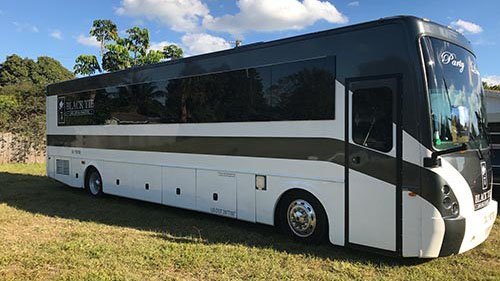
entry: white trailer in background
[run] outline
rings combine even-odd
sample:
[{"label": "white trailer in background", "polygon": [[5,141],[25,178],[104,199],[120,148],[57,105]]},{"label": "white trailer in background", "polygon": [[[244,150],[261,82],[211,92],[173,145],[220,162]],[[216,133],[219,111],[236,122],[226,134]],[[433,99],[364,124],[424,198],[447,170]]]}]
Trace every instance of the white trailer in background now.
[{"label": "white trailer in background", "polygon": [[500,91],[495,91],[485,90],[485,102],[487,114],[488,126],[490,131],[491,143],[491,151],[493,156],[492,163],[494,178],[494,192],[497,198],[500,191]]}]

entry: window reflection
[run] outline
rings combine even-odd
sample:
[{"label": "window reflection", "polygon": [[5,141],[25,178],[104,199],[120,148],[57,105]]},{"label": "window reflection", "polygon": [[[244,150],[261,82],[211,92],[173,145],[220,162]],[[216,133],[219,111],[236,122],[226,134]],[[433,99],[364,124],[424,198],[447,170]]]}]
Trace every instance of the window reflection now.
[{"label": "window reflection", "polygon": [[352,101],[352,138],[355,143],[384,152],[389,152],[393,146],[393,97],[392,90],[387,87],[379,87],[377,88],[372,88],[360,89],[353,92]]},{"label": "window reflection", "polygon": [[[451,43],[430,37],[423,37],[422,44],[426,69],[433,133],[433,142],[437,149],[445,149],[461,143],[468,143],[473,147],[487,147],[485,111],[483,103],[484,94],[479,73],[474,56],[467,50]],[[453,111],[462,108],[468,111],[464,115],[469,117],[468,124],[461,124],[460,129],[453,117]],[[464,128],[468,131],[467,135],[456,133]]]},{"label": "window reflection", "polygon": [[135,84],[98,90],[94,93],[96,108],[94,116],[68,120],[67,125],[110,124],[190,123],[230,122],[298,120],[327,120],[334,119],[334,86],[335,78],[332,65],[328,63],[326,58],[316,59],[270,66],[223,72],[184,78]]}]

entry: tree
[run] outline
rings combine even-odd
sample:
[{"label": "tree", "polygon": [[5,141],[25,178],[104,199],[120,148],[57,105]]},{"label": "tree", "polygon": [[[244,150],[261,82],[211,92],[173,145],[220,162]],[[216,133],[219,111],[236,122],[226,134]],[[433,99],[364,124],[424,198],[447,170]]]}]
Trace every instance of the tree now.
[{"label": "tree", "polygon": [[121,42],[117,44],[110,44],[106,45],[107,51],[103,56],[102,67],[105,70],[110,72],[125,69],[131,66],[131,59],[129,53],[129,51],[125,45]]},{"label": "tree", "polygon": [[149,47],[149,31],[145,28],[142,29],[138,27],[134,27],[127,30],[126,32],[128,36],[125,40],[127,48],[132,54],[131,62],[133,67],[140,64],[140,58],[147,56],[147,51]]},{"label": "tree", "polygon": [[162,47],[164,48],[163,49],[163,53],[165,58],[168,59],[178,59],[183,57],[183,49],[173,44]]},{"label": "tree", "polygon": [[150,50],[146,55],[141,57],[139,61],[141,65],[144,65],[157,63],[164,59],[165,57],[163,52],[156,50]]},{"label": "tree", "polygon": [[45,56],[42,56],[38,58],[36,63],[37,67],[37,75],[33,75],[35,79],[33,81],[37,84],[41,85],[45,88],[49,84],[72,79],[76,76],[64,67],[60,62],[53,58]]},{"label": "tree", "polygon": [[117,40],[118,36],[117,26],[110,20],[105,20],[99,19],[93,21],[92,27],[89,33],[90,35],[95,37],[100,44],[101,52],[101,58],[104,54],[104,50],[105,44],[108,41]]},{"label": "tree", "polygon": [[31,71],[34,67],[34,62],[28,59],[24,59],[14,54],[15,55],[8,56],[5,62],[0,65],[0,86],[4,86],[10,84],[19,83],[23,81],[31,81],[32,77],[30,75]]},{"label": "tree", "polygon": [[84,75],[86,76],[91,75],[97,72],[101,72],[101,68],[95,55],[80,55],[75,61],[74,72],[75,74]]},{"label": "tree", "polygon": [[13,149],[14,155],[14,161],[23,162],[31,150],[40,151],[45,142],[45,99],[46,101],[45,89],[47,85],[53,83],[74,78],[74,75],[60,64],[57,60],[49,57],[39,57],[36,61],[26,58],[21,58],[16,55],[6,57],[6,61],[0,64],[0,132],[8,132],[14,135]]},{"label": "tree", "polygon": [[489,85],[488,83],[484,82],[482,82],[483,86],[483,88],[487,90],[491,90],[500,91],[500,84],[498,85]]},{"label": "tree", "polygon": [[94,20],[93,25],[90,31],[90,35],[94,36],[100,43],[101,47],[101,56],[102,60],[100,66],[96,57],[92,55],[81,55],[75,60],[74,73],[81,75],[91,75],[97,72],[106,71],[115,71],[125,69],[130,67],[148,64],[158,63],[166,59],[177,59],[183,57],[183,50],[179,47],[175,45],[168,45],[163,47],[162,51],[150,50],[150,44],[149,31],[145,28],[133,27],[126,30],[127,37],[121,38],[118,34],[117,27],[111,20]]}]

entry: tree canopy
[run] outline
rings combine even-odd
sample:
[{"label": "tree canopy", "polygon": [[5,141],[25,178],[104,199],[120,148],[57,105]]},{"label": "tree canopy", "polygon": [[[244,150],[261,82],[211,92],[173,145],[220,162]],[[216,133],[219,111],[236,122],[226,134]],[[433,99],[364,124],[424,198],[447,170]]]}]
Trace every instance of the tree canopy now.
[{"label": "tree canopy", "polygon": [[104,48],[105,42],[113,40],[115,40],[118,38],[118,34],[117,27],[111,20],[102,20],[98,19],[100,20],[94,20],[93,23],[91,30],[89,32],[90,35],[95,37],[98,42],[100,43],[101,51],[101,56],[103,56],[104,52]]},{"label": "tree canopy", "polygon": [[498,85],[489,85],[488,83],[484,82],[483,81],[483,86],[485,90],[491,90],[500,91],[500,84]]},{"label": "tree canopy", "polygon": [[101,68],[98,61],[96,57],[92,55],[81,55],[76,58],[74,69],[75,73],[78,73],[82,75],[91,75],[97,72],[101,72]]},{"label": "tree canopy", "polygon": [[30,149],[37,150],[44,145],[45,123],[45,89],[47,85],[53,83],[74,78],[74,74],[65,68],[55,59],[48,57],[40,57],[35,61],[28,58],[22,58],[17,55],[12,55],[7,57],[5,61],[0,64],[0,132],[9,132],[14,134],[16,138],[15,141],[20,145],[15,152],[16,157],[15,161],[23,161]]},{"label": "tree canopy", "polygon": [[104,71],[115,71],[137,66],[155,63],[168,59],[177,59],[183,57],[183,50],[179,47],[175,45],[165,45],[162,50],[151,50],[149,32],[147,28],[142,28],[135,26],[126,30],[127,37],[121,38],[117,31],[117,26],[110,20],[105,20],[99,19],[94,21],[89,34],[95,37],[100,44],[101,48],[101,65],[95,55],[79,55],[75,61],[75,65],[73,69],[75,74],[87,76]]}]

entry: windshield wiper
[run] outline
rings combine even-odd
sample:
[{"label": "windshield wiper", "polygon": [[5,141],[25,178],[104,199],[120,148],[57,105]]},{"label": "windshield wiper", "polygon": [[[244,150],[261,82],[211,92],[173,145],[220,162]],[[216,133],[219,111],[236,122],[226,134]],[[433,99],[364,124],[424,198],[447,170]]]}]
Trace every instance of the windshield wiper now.
[{"label": "windshield wiper", "polygon": [[491,142],[490,139],[489,129],[486,127],[483,117],[482,119],[478,111],[475,111],[475,114],[478,120],[480,127],[482,130],[483,134],[486,136],[489,143]]},{"label": "windshield wiper", "polygon": [[481,148],[481,144],[480,140],[478,141],[475,136],[474,136],[471,132],[469,136],[474,142],[479,143],[479,147],[478,145],[477,152],[478,150],[480,160],[484,159],[483,152],[482,154]]},{"label": "windshield wiper", "polygon": [[462,143],[462,145],[460,146],[447,149],[439,151],[436,151],[432,152],[430,159],[429,157],[424,158],[424,167],[432,167],[441,166],[441,161],[437,158],[440,156],[447,154],[464,151],[468,149],[468,147],[466,143]]},{"label": "windshield wiper", "polygon": [[366,146],[366,144],[370,135],[372,130],[375,123],[375,116],[372,120],[370,127],[363,142],[363,146]]}]

